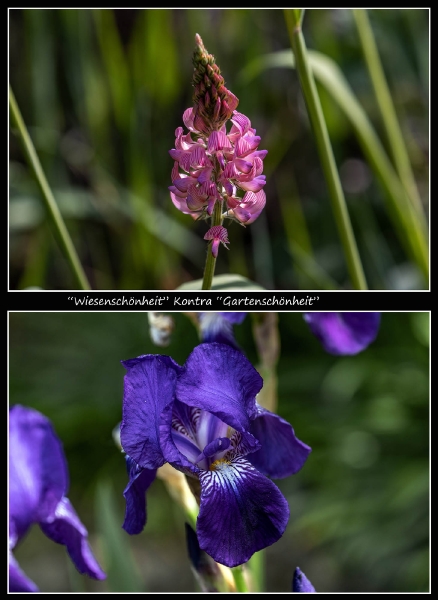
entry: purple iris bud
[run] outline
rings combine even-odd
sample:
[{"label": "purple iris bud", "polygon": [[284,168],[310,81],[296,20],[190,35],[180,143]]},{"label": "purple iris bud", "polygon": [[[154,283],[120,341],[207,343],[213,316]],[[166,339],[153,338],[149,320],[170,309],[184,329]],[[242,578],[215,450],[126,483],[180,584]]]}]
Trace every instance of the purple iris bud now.
[{"label": "purple iris bud", "polygon": [[39,524],[45,535],[57,543],[65,545],[72,561],[79,572],[99,580],[107,578],[93,555],[87,541],[88,533],[65,494],[68,488],[68,470],[61,442],[57,436],[50,421],[38,411],[17,405],[10,409],[9,418],[9,592],[34,592],[39,591],[36,585],[23,573],[11,552],[35,522]]},{"label": "purple iris bud", "polygon": [[293,577],[292,590],[294,592],[298,592],[309,593],[316,592],[314,587],[305,575],[300,569],[299,567],[296,567]]},{"label": "purple iris bud", "polygon": [[310,313],[304,313],[304,318],[309,325],[310,329],[321,342],[325,350],[331,354],[340,355],[353,355],[358,353],[366,348],[376,339],[380,324],[381,313],[377,312],[314,312]]},{"label": "purple iris bud", "polygon": [[[283,477],[294,473],[302,467],[310,451],[309,447],[299,441],[288,423],[257,405],[256,396],[263,384],[262,378],[242,353],[226,344],[206,343],[196,347],[182,368],[168,356],[148,355],[123,362],[126,368],[121,441],[124,451],[136,465],[130,469],[131,482],[143,470],[153,471],[166,462],[200,483],[200,508],[197,526],[198,545],[217,562],[232,567],[247,562],[253,553],[276,542],[284,532],[289,518],[289,507],[281,492],[268,477]],[[137,533],[140,525],[146,522],[144,502],[127,502],[124,528],[130,533]],[[145,491],[152,480],[148,478],[143,487]],[[134,532],[127,523],[134,523]]]},{"label": "purple iris bud", "polygon": [[207,343],[212,342],[225,343],[237,349],[239,348],[234,338],[233,329],[233,324],[241,324],[245,318],[247,313],[245,312],[201,312],[199,315],[200,328],[202,341]]},{"label": "purple iris bud", "polygon": [[202,592],[216,592],[220,591],[218,584],[222,583],[222,576],[219,567],[211,557],[200,548],[196,533],[188,523],[185,524],[187,549],[193,572],[200,587]]}]

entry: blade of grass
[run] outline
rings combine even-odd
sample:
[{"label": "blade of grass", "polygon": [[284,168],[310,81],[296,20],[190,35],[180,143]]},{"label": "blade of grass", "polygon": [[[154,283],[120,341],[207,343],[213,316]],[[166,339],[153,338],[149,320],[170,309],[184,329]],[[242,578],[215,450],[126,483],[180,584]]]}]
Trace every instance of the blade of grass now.
[{"label": "blade of grass", "polygon": [[119,514],[115,499],[114,492],[109,481],[103,480],[98,483],[95,502],[98,528],[102,539],[102,550],[105,554],[105,570],[107,574],[107,585],[110,592],[144,592],[144,585],[131,548],[128,535],[122,530],[121,525],[123,518],[123,514]]},{"label": "blade of grass", "polygon": [[47,224],[43,224],[35,229],[32,233],[29,243],[24,270],[18,285],[18,289],[25,289],[29,287],[37,287],[46,288],[46,275],[48,263],[48,256],[50,235],[48,235],[48,228]]},{"label": "blade of grass", "polygon": [[280,208],[290,254],[293,261],[293,265],[296,270],[300,289],[307,289],[312,286],[312,289],[339,289],[339,286],[315,260],[309,233],[301,201],[294,178],[289,176],[285,177],[277,177],[276,181]]},{"label": "blade of grass", "polygon": [[[308,55],[313,73],[318,82],[323,85],[344,112],[354,129],[365,156],[376,177],[384,191],[387,204],[387,211],[394,224],[400,241],[406,252],[416,263],[427,282],[429,274],[428,260],[427,230],[420,222],[392,165],[377,135],[364,110],[352,91],[342,72],[334,61],[324,54],[314,51],[309,51]],[[295,61],[292,51],[288,50],[266,55],[250,64],[243,74],[246,83],[265,68],[295,68]]]},{"label": "blade of grass", "polygon": [[295,14],[296,10],[284,10],[285,17],[289,32],[292,49],[294,53],[296,66],[310,119],[313,128],[323,170],[329,191],[333,211],[352,283],[355,289],[367,289],[366,281],[343,192],[335,160],[313,74],[308,57],[305,41],[301,29],[300,15]]},{"label": "blade of grass", "polygon": [[365,112],[355,97],[337,65],[325,56],[313,51],[312,56],[312,68],[318,78],[337,101],[346,114],[356,131],[357,136],[367,159],[373,169],[386,193],[388,211],[392,217],[399,232],[399,239],[418,265],[427,282],[428,279],[428,262],[427,231],[424,223],[420,222],[418,214],[413,208],[403,187],[377,135],[371,125]]},{"label": "blade of grass", "polygon": [[362,50],[371,80],[385,129],[393,162],[399,177],[406,190],[407,194],[420,218],[424,221],[424,211],[418,191],[406,147],[397,117],[394,105],[380,58],[377,46],[366,9],[352,9],[361,44]]},{"label": "blade of grass", "polygon": [[43,197],[48,214],[59,240],[62,251],[66,258],[79,289],[86,290],[91,289],[88,281],[79,259],[68,231],[45,175],[42,168],[33,144],[25,125],[11,87],[9,87],[9,102],[12,121],[17,129],[28,163],[35,177]]}]

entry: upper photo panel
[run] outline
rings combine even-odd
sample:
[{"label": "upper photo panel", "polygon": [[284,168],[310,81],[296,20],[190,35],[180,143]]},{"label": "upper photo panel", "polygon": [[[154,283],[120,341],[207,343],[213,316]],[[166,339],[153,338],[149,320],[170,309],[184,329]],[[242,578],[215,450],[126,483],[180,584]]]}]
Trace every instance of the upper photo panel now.
[{"label": "upper photo panel", "polygon": [[8,290],[294,290],[429,290],[429,9],[9,9],[9,201]]}]

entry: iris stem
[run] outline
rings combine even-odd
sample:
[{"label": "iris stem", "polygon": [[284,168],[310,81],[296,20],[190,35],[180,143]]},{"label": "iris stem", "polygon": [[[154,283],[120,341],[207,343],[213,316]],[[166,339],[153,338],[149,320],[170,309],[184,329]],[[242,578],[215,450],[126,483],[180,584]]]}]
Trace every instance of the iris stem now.
[{"label": "iris stem", "polygon": [[265,554],[263,550],[254,553],[248,562],[247,565],[249,569],[250,573],[251,591],[256,592],[263,592],[265,589]]},{"label": "iris stem", "polygon": [[[210,290],[212,286],[216,262],[216,258],[212,255],[212,249],[213,239],[208,245],[207,253],[202,286],[202,290]],[[214,208],[211,220],[211,227],[218,226],[222,224],[222,201],[217,201],[214,206]]]},{"label": "iris stem", "polygon": [[300,23],[294,10],[285,10],[285,16],[300,82],[314,134],[332,204],[332,209],[338,229],[351,281],[355,289],[366,290],[367,285],[348,211],[339,177],[327,128],[313,74],[309,63],[306,46]]},{"label": "iris stem", "polygon": [[236,587],[236,591],[239,592],[249,592],[244,575],[243,566],[239,566],[231,569]]},{"label": "iris stem", "polygon": [[9,102],[12,121],[17,129],[27,161],[33,173],[41,192],[50,219],[57,234],[61,249],[70,267],[79,289],[88,290],[91,288],[74,247],[73,243],[53,194],[46,178],[37,154],[23,119],[11,87],[9,87]]}]

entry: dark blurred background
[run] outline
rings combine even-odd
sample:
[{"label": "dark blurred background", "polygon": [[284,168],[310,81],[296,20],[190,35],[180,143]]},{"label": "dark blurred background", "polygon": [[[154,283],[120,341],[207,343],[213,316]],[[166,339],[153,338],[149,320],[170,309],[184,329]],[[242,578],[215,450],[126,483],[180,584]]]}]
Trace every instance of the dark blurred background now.
[{"label": "dark blurred background", "polygon": [[[359,356],[337,357],[325,353],[299,313],[278,313],[281,351],[278,367],[278,412],[292,424],[298,437],[314,449],[301,472],[287,479],[276,481],[290,503],[291,517],[284,537],[265,551],[267,591],[290,592],[292,572],[298,564],[320,592],[427,592],[429,583],[429,313],[382,313],[381,329],[375,342]],[[9,313],[9,405],[18,403],[37,409],[51,419],[64,445],[70,471],[71,487],[68,495],[90,534],[91,546],[108,574],[107,582],[96,582],[78,575],[70,564],[64,549],[45,538],[36,525],[14,553],[24,571],[46,592],[79,591],[125,591],[172,592],[196,590],[185,548],[183,510],[171,501],[162,481],[155,480],[148,493],[148,524],[140,536],[129,536],[121,528],[124,512],[123,490],[127,482],[124,459],[112,438],[112,430],[121,420],[124,369],[119,361],[147,353],[169,354],[182,365],[199,339],[193,323],[184,313],[174,313],[175,328],[169,347],[157,348],[150,340],[146,313]],[[256,316],[252,313],[235,330],[237,341],[253,364],[259,364],[252,328]]]},{"label": "dark blurred background", "polygon": [[[167,151],[174,147],[174,129],[183,125],[182,112],[192,104],[191,74],[195,32],[200,34],[208,50],[214,54],[229,87],[240,99],[239,110],[248,116],[262,139],[260,149],[269,149],[265,162],[267,205],[257,222],[244,229],[233,223],[229,228],[230,252],[220,251],[216,274],[234,272],[254,280],[267,289],[302,289],[351,288],[325,184],[296,73],[288,68],[268,69],[250,78],[251,64],[266,54],[291,48],[282,9],[162,9],[139,10],[9,9],[10,82],[41,161],[93,289],[173,289],[183,283],[201,277],[205,258],[205,222],[197,223],[174,208],[168,190],[173,163]],[[416,266],[407,257],[385,207],[383,194],[363,156],[350,123],[326,91],[319,87],[322,104],[368,283],[371,289],[427,289]],[[423,204],[428,211],[429,10],[425,9],[369,10],[369,15]],[[23,155],[15,133],[10,138],[9,289],[23,289],[35,286],[47,289],[71,289],[76,287],[47,221],[40,195]],[[306,10],[303,29],[308,48],[321,52],[336,60],[386,148],[386,139],[351,10]]]}]

